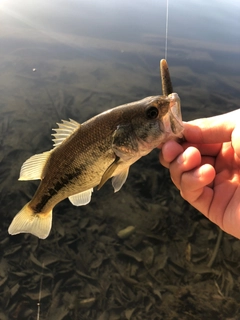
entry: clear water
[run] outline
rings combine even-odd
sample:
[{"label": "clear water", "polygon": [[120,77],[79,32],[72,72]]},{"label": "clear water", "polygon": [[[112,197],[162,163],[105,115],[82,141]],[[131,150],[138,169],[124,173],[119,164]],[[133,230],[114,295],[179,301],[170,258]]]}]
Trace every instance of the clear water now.
[{"label": "clear water", "polygon": [[[0,49],[0,170],[1,234],[2,259],[16,270],[18,263],[24,271],[23,260],[29,269],[33,268],[37,272],[31,275],[35,284],[32,289],[38,292],[41,269],[35,269],[37,263],[31,256],[36,255],[41,262],[42,251],[56,252],[57,258],[62,254],[64,259],[70,258],[66,250],[58,255],[56,247],[48,240],[41,245],[34,237],[21,235],[14,237],[7,236],[7,228],[12,218],[31,197],[36,189],[38,182],[17,182],[19,171],[23,162],[31,155],[52,149],[51,130],[62,119],[72,118],[80,123],[98,113],[121,104],[141,99],[146,96],[161,94],[161,85],[159,75],[159,60],[164,58],[166,1],[145,0],[131,1],[83,1],[77,0],[29,1],[1,0],[0,5],[1,26]],[[174,88],[181,98],[183,119],[187,120],[215,115],[238,109],[240,105],[240,1],[173,1],[169,0],[169,17],[168,62]],[[150,198],[148,205],[142,204],[135,211],[148,215],[150,202],[163,203],[169,195],[172,202],[178,195],[175,189],[163,190],[160,197],[158,190],[163,184],[156,153],[150,158],[143,159],[140,166],[146,170],[139,174],[139,169],[132,169],[132,179],[127,187],[113,197],[111,187],[107,185],[105,191],[100,190],[90,205],[81,209],[84,219],[79,218],[78,208],[73,208],[68,201],[64,202],[55,210],[56,216],[54,223],[51,241],[56,244],[59,234],[63,237],[62,243],[71,242],[66,234],[71,228],[71,223],[85,223],[88,215],[97,215],[98,219],[111,219],[111,212],[106,210],[111,198],[111,207],[115,208],[113,225],[123,227],[131,223],[138,225],[135,215],[127,220],[126,208],[137,208],[141,199]],[[27,305],[25,317],[34,320],[35,301],[31,306]],[[76,221],[68,222],[66,212],[78,214]],[[21,243],[16,256],[9,254],[5,256],[5,250],[13,250]],[[2,309],[5,316],[9,315],[9,305],[5,300]],[[45,292],[48,297],[52,289],[44,277],[47,288]],[[13,295],[11,302],[13,311],[18,307]],[[9,277],[9,288],[14,287],[16,280]],[[21,297],[20,289],[16,289],[16,296]],[[127,192],[133,193],[133,198],[127,198]],[[27,296],[36,301],[37,297]],[[45,308],[45,317],[47,313],[48,304]],[[151,187],[146,190],[143,185]]]}]

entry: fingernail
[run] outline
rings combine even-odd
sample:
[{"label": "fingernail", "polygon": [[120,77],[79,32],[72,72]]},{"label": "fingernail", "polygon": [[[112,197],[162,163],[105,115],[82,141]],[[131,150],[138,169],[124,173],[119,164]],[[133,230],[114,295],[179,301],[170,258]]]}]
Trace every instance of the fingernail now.
[{"label": "fingernail", "polygon": [[185,159],[184,153],[182,153],[177,159],[177,163],[180,164],[184,163]]},{"label": "fingernail", "polygon": [[199,169],[194,170],[193,174],[196,178],[200,178],[202,174],[202,172],[201,168],[197,168]]}]

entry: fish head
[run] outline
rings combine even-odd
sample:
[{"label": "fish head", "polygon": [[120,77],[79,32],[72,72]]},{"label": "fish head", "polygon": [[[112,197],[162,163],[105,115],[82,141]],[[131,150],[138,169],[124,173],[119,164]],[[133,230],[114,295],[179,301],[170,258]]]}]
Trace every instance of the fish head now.
[{"label": "fish head", "polygon": [[139,101],[128,104],[122,107],[120,105],[121,120],[113,134],[112,149],[118,157],[125,161],[136,159],[147,154],[157,147],[161,148],[164,143],[169,140],[176,140],[182,137],[183,128],[181,111],[180,100],[177,93],[172,93],[167,96],[153,96],[145,98]]},{"label": "fish head", "polygon": [[153,149],[157,147],[161,147],[166,141],[174,139],[175,140],[182,137],[183,128],[181,110],[180,99],[177,93],[172,93],[167,96],[156,96],[150,97],[143,99],[140,107],[141,111],[132,119],[131,123],[135,136],[138,145],[138,149],[141,153],[141,154],[150,152]]}]

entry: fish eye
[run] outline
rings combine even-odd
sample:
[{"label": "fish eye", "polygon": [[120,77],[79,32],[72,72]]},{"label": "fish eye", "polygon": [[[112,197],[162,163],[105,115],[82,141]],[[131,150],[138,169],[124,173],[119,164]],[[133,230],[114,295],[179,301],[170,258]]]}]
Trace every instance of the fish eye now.
[{"label": "fish eye", "polygon": [[159,109],[154,106],[150,106],[146,111],[146,115],[149,120],[154,119],[156,119],[158,115],[159,111],[157,110]]}]

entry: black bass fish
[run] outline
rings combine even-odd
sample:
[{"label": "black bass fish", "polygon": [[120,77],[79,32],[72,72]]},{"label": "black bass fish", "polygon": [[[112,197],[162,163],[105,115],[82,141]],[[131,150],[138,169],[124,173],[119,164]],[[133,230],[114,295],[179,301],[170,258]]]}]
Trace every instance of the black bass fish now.
[{"label": "black bass fish", "polygon": [[49,235],[52,223],[52,211],[55,205],[67,197],[73,205],[79,206],[89,204],[94,187],[100,188],[108,179],[112,178],[112,184],[115,192],[119,191],[127,178],[130,166],[140,158],[146,155],[170,139],[175,139],[182,136],[183,129],[180,104],[180,100],[177,94],[172,92],[171,82],[166,61],[162,59],[161,66],[163,96],[152,96],[108,110],[80,124],[72,120],[68,121],[62,121],[54,131],[54,148],[47,152],[30,157],[22,166],[19,180],[30,180],[41,179],[41,183],[31,201],[27,203],[15,217],[9,227],[8,232],[13,235],[20,233],[30,233],[43,239]]}]

